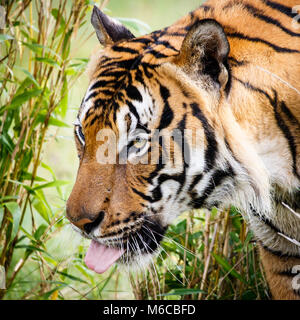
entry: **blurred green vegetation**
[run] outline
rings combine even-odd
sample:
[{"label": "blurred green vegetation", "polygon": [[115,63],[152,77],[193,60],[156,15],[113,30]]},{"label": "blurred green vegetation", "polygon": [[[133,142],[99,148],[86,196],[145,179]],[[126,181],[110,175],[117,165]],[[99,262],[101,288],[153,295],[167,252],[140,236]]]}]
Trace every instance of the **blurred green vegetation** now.
[{"label": "blurred green vegetation", "polygon": [[[32,0],[20,1],[9,1],[4,5],[11,6],[9,20],[13,27],[5,29],[0,37],[0,72],[0,125],[1,133],[0,188],[0,214],[1,232],[0,236],[1,264],[5,265],[7,273],[7,290],[0,290],[2,299],[197,299],[256,299],[269,297],[260,264],[255,252],[255,243],[236,210],[206,213],[199,211],[184,214],[169,228],[159,256],[145,271],[128,275],[126,270],[119,269],[115,266],[102,275],[98,275],[86,268],[83,259],[89,243],[76,235],[64,217],[65,204],[75,179],[78,163],[73,137],[72,125],[82,98],[88,85],[88,79],[84,72],[87,60],[92,52],[99,46],[89,22],[93,1],[76,1],[81,21],[71,28],[67,21],[75,21],[73,1],[66,0],[51,1],[51,6],[45,7],[43,19],[39,19],[41,10]],[[97,3],[105,6],[106,13],[119,19],[137,35],[167,26],[200,5],[202,1],[188,0],[111,0]],[[26,126],[22,129],[23,120]]]}]

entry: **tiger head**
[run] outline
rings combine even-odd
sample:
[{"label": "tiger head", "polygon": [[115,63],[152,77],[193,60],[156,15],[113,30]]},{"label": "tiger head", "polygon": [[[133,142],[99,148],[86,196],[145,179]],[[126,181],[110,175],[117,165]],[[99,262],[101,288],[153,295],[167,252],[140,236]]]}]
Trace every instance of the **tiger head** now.
[{"label": "tiger head", "polygon": [[92,22],[99,40],[104,47],[93,59],[89,86],[80,107],[75,126],[75,139],[80,161],[76,182],[67,203],[67,217],[81,234],[93,240],[86,258],[87,265],[98,273],[104,272],[115,260],[132,265],[141,264],[156,252],[168,226],[181,213],[190,209],[220,207],[234,204],[246,210],[251,206],[258,207],[261,201],[266,202],[267,179],[249,143],[234,119],[227,102],[230,89],[230,69],[228,64],[229,44],[221,24],[208,18],[186,26],[175,26],[136,38],[122,25],[105,15],[95,7],[92,16]]}]

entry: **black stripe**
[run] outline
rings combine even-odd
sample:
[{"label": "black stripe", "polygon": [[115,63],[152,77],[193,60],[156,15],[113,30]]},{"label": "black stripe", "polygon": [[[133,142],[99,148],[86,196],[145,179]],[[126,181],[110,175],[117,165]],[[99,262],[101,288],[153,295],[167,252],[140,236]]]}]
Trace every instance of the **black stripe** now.
[{"label": "black stripe", "polygon": [[[159,162],[157,163],[156,168],[150,175],[149,177],[144,179],[150,184],[154,184],[153,183],[154,178],[158,176],[157,183],[157,185],[152,191],[152,197],[146,196],[142,193],[138,191],[135,188],[134,192],[138,194],[144,199],[152,203],[161,200],[162,197],[161,186],[165,181],[169,180],[173,180],[179,183],[179,188],[177,192],[178,194],[181,191],[186,179],[186,168],[189,165],[185,163],[183,158],[184,171],[180,173],[173,175],[166,174],[162,174],[158,177],[160,170],[164,168],[165,165],[162,160],[162,154],[161,152],[162,148],[160,148]],[[159,142],[160,146],[162,146],[162,142],[160,138]],[[185,127],[185,124],[181,123],[182,126]],[[158,137],[156,137],[155,140],[158,140]],[[178,144],[178,141],[174,141],[177,142]]]},{"label": "black stripe", "polygon": [[138,122],[136,126],[136,130],[137,129],[144,131],[148,134],[152,133],[151,132],[151,130],[150,130],[144,125]]},{"label": "black stripe", "polygon": [[113,46],[112,47],[113,51],[120,52],[124,52],[133,54],[137,54],[136,55],[140,53],[136,50],[126,47],[124,47],[115,45]]},{"label": "black stripe", "polygon": [[110,80],[99,80],[95,82],[90,89],[90,91],[97,89],[101,87],[104,87],[108,85],[114,85],[114,82]]},{"label": "black stripe", "polygon": [[230,64],[232,67],[243,66],[248,64],[250,62],[246,61],[242,61],[244,60],[240,61],[238,60],[233,57],[228,57],[228,61],[231,62]]},{"label": "black stripe", "polygon": [[150,54],[154,56],[154,57],[158,59],[161,58],[166,58],[169,56],[167,55],[166,55],[160,52],[155,50],[156,49],[151,49],[146,51],[145,50],[145,54]]},{"label": "black stripe", "polygon": [[156,163],[156,167],[154,171],[152,172],[151,173],[148,178],[145,178],[145,179],[149,184],[153,184],[153,181],[155,177],[159,174],[160,170],[161,170],[165,167],[165,163],[164,165],[161,158],[161,151],[160,154],[160,158],[157,164]]},{"label": "black stripe", "polygon": [[[288,142],[290,151],[293,159],[293,171],[295,175],[299,178],[299,174],[297,172],[296,162],[297,160],[297,153],[295,140],[288,127],[278,112],[278,96],[277,92],[273,89],[274,94],[274,98],[273,98],[265,91],[259,88],[255,87],[248,82],[245,82],[235,77],[233,78],[242,84],[242,85],[251,90],[262,94],[268,99],[270,103],[273,107],[275,118],[277,122],[277,124],[281,130]],[[282,110],[293,122],[294,123],[298,123],[298,121],[291,113],[288,109],[283,101],[282,101],[280,105]]]},{"label": "black stripe", "polygon": [[180,184],[179,191],[183,184],[184,184],[186,175],[184,174],[179,174],[171,175],[167,174],[163,174],[159,176],[158,179],[157,183],[158,183],[157,187],[153,189],[152,194],[152,201],[150,202],[156,202],[162,199],[161,185],[165,182],[169,180],[173,180],[179,183]]},{"label": "black stripe", "polygon": [[182,145],[180,146],[182,151],[182,158],[184,165],[184,169],[189,166],[191,158],[190,147],[187,140],[185,136],[186,122],[187,114],[185,113],[182,119],[178,124],[177,128],[181,131],[182,137]]},{"label": "black stripe", "polygon": [[152,65],[148,63],[142,62],[141,67],[142,67],[145,74],[148,79],[152,78],[153,75],[152,72],[153,69],[159,65]]},{"label": "black stripe", "polygon": [[132,187],[132,189],[131,187],[132,191],[139,195],[141,198],[149,202],[153,202],[151,197],[146,195],[143,193]]},{"label": "black stripe", "polygon": [[259,214],[252,206],[250,203],[250,207],[252,214],[262,222],[265,224],[276,233],[280,233],[285,234],[283,231],[273,224],[271,220],[264,216]]},{"label": "black stripe", "polygon": [[293,161],[293,171],[299,180],[300,176],[297,171],[297,148],[296,144],[295,139],[289,128],[280,115],[279,105],[280,105],[280,109],[285,113],[290,115],[288,110],[284,102],[279,103],[278,100],[277,93],[274,89],[274,94],[275,96],[273,101],[271,102],[274,109],[275,116],[277,124],[288,142]]},{"label": "black stripe", "polygon": [[115,92],[115,90],[107,88],[105,89],[103,89],[98,92],[99,93],[104,94],[108,96],[112,96]]},{"label": "black stripe", "polygon": [[169,37],[170,36],[185,37],[186,36],[186,32],[181,32],[183,33],[177,32],[168,32]]},{"label": "black stripe", "polygon": [[202,196],[198,197],[197,197],[195,192],[190,192],[190,196],[192,197],[192,200],[190,204],[196,209],[203,207],[203,206],[205,202],[212,193],[215,188],[221,185],[225,178],[235,175],[231,166],[229,166],[227,171],[221,170],[219,169],[215,171],[210,180],[207,186],[203,192]]},{"label": "black stripe", "polygon": [[269,24],[275,25],[275,26],[279,28],[283,31],[291,36],[300,37],[300,33],[296,33],[284,27],[279,21],[261,13],[260,10],[249,4],[244,4],[244,6],[247,10],[250,13],[255,17]]},{"label": "black stripe", "polygon": [[288,269],[290,270],[286,270],[278,272],[278,274],[283,276],[292,277],[292,278],[300,274],[300,271],[296,272],[298,273],[294,273],[293,274],[292,269]]},{"label": "black stripe", "polygon": [[278,46],[270,42],[263,39],[257,37],[253,37],[247,36],[239,32],[234,32],[232,33],[227,33],[225,34],[229,37],[236,38],[243,40],[247,40],[248,41],[258,43],[256,42],[262,43],[270,47],[276,51],[276,52],[283,53],[300,53],[300,51],[296,50],[297,49],[292,49]]},{"label": "black stripe", "polygon": [[[266,225],[277,234],[280,233],[287,236],[291,238],[291,237],[284,232],[275,225],[274,225],[272,221],[266,217],[261,215],[253,208],[251,204],[250,203],[250,208],[253,215]],[[263,244],[261,240],[260,241],[261,243],[265,249],[269,251],[275,255],[283,257],[289,257],[300,258],[300,255],[288,254],[284,254],[280,251],[278,251],[271,249]]]},{"label": "black stripe", "polygon": [[135,86],[131,85],[129,85],[126,89],[127,96],[131,99],[134,100],[141,102],[143,101],[142,95],[141,95],[139,91]]},{"label": "black stripe", "polygon": [[191,158],[190,147],[187,141],[185,136],[184,131],[186,128],[186,117],[187,117],[186,113],[185,113],[181,121],[179,122],[177,128],[181,131],[182,135],[181,137],[182,141],[181,140],[180,150],[182,150],[182,154],[183,171],[181,174],[182,179],[181,180],[181,184],[177,191],[176,195],[178,196],[181,192],[186,182],[187,168],[189,167]]},{"label": "black stripe", "polygon": [[[131,59],[124,59],[116,61],[112,61],[112,62],[107,64],[106,67],[112,66],[115,68],[121,68],[126,70],[122,71],[127,75],[127,71],[132,69],[140,60],[140,58],[139,56]],[[103,71],[101,72],[101,76],[109,74],[109,75],[113,75],[114,75],[114,71],[110,74],[111,70],[111,69],[108,68],[107,71]],[[118,70],[117,72],[119,72]]]},{"label": "black stripe", "polygon": [[289,17],[294,18],[297,14],[292,12],[292,8],[289,7],[278,3],[273,1],[265,0],[261,0],[262,2],[273,9],[278,11],[288,16]]},{"label": "black stripe", "polygon": [[298,125],[299,127],[300,123],[299,122],[288,108],[284,102],[283,101],[282,111],[286,114],[290,121]]},{"label": "black stripe", "polygon": [[146,45],[150,44],[152,41],[152,39],[139,37],[140,38],[136,38],[130,39],[130,42],[141,43],[145,44]]},{"label": "black stripe", "polygon": [[261,240],[259,240],[259,242],[263,249],[264,249],[274,255],[281,258],[293,258],[300,259],[300,255],[293,254],[289,254],[283,253],[280,251],[275,250],[271,249],[265,245],[263,244]]},{"label": "black stripe", "polygon": [[[110,77],[114,77],[119,80],[123,77],[126,76],[126,72],[125,70],[119,71],[113,71],[113,69],[108,69],[101,72],[101,78]],[[111,79],[110,81],[112,81]]]},{"label": "black stripe", "polygon": [[230,145],[229,144],[229,143],[226,136],[225,135],[224,141],[227,148],[229,152],[233,158],[236,162],[237,163],[238,163],[240,167],[247,172],[249,171],[244,167],[244,166],[236,157]]},{"label": "black stripe", "polygon": [[245,82],[236,77],[233,76],[233,79],[237,81],[241,84],[246,88],[259,93],[264,95],[271,103],[272,99],[269,94],[265,91],[259,88],[255,87],[251,84],[249,82]]},{"label": "black stripe", "polygon": [[[162,174],[158,177],[157,181],[157,185],[152,191],[152,197],[151,202],[156,202],[162,199],[161,185],[166,181],[169,180],[173,180],[179,183],[180,186],[177,192],[179,194],[185,182],[186,176],[186,169],[187,165],[184,163],[184,159],[182,159],[183,161],[184,169],[182,173],[172,175],[166,174]],[[163,148],[162,144],[162,140],[160,138],[159,143],[161,147],[160,150],[159,161],[154,172],[152,172],[148,179],[146,179],[149,183],[153,184],[153,179],[158,175],[160,170],[166,165],[164,164],[163,163],[162,154],[161,152]],[[178,141],[174,141],[177,142],[178,144]]]},{"label": "black stripe", "polygon": [[189,187],[189,192],[192,192],[194,188],[200,181],[201,179],[202,181],[203,176],[202,172],[201,174],[199,174],[194,177],[192,182],[190,186]]},{"label": "black stripe", "polygon": [[168,42],[167,41],[159,40],[155,42],[155,46],[161,45],[165,46],[165,47],[175,51],[177,52],[180,50],[178,50]]},{"label": "black stripe", "polygon": [[128,100],[126,100],[126,103],[129,108],[130,112],[135,116],[139,123],[140,121],[140,117],[134,105]]},{"label": "black stripe", "polygon": [[85,99],[85,103],[86,102],[91,99],[95,97],[100,93],[95,91],[93,92]]},{"label": "black stripe", "polygon": [[206,172],[210,170],[214,166],[218,149],[217,142],[216,142],[214,130],[208,122],[198,105],[197,103],[191,103],[190,105],[192,109],[192,114],[200,120],[202,124],[206,138],[207,142],[207,147],[205,151],[205,165],[204,172]]},{"label": "black stripe", "polygon": [[174,117],[174,114],[169,104],[168,99],[170,97],[170,93],[168,89],[164,86],[160,84],[160,94],[163,101],[164,102],[164,106],[160,121],[160,123],[158,127],[159,130],[161,130],[169,126],[172,121]]}]

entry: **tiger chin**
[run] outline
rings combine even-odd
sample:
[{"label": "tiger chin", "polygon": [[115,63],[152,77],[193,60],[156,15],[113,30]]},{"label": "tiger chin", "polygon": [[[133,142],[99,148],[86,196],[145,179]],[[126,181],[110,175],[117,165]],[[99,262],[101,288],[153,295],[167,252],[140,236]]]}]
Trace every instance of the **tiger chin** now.
[{"label": "tiger chin", "polygon": [[[300,124],[300,33],[289,29],[293,17],[290,13],[297,1],[219,1],[211,0],[169,27],[137,38],[120,23],[102,13],[96,6],[93,11],[91,21],[102,48],[92,56],[88,70],[90,83],[81,104],[74,126],[75,140],[80,163],[75,184],[67,203],[67,216],[74,228],[84,236],[92,240],[85,259],[87,266],[98,273],[104,272],[115,262],[131,268],[148,264],[158,252],[167,227],[183,212],[192,209],[217,207],[221,209],[233,205],[239,208],[256,237],[268,282],[274,299],[300,299],[299,288],[293,287],[294,267],[300,264],[300,219],[298,214],[300,206]],[[268,19],[271,15],[277,18]]]}]

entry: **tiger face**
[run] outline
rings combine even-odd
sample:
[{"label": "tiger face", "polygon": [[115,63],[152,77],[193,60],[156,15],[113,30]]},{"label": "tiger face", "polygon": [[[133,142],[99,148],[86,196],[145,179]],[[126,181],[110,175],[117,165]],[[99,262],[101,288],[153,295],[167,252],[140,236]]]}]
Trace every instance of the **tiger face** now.
[{"label": "tiger face", "polygon": [[[92,16],[92,22],[98,38],[104,49],[96,56],[89,86],[81,105],[75,125],[75,139],[80,161],[76,182],[67,203],[67,216],[74,226],[83,236],[93,240],[85,261],[89,267],[99,273],[103,272],[115,261],[129,265],[141,265],[157,252],[166,229],[179,214],[190,209],[201,208],[223,207],[233,203],[247,211],[250,206],[260,209],[262,201],[265,209],[268,204],[268,181],[246,139],[235,124],[231,112],[226,103],[230,82],[230,72],[227,61],[229,46],[224,30],[215,20],[205,19],[188,28],[168,31],[155,32],[137,39],[123,26],[110,19],[95,7]],[[165,41],[165,37],[170,38],[170,32],[177,39],[174,43]],[[236,146],[233,151],[230,145]]]}]

